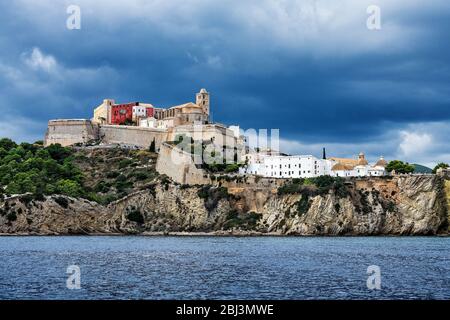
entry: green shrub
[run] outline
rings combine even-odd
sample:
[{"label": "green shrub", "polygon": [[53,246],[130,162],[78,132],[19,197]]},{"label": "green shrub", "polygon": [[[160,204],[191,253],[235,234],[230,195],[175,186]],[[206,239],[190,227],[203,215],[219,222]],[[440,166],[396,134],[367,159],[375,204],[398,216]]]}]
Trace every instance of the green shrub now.
[{"label": "green shrub", "polygon": [[17,147],[17,144],[10,139],[8,138],[3,138],[1,139],[0,140],[0,148],[2,148],[7,151],[11,150],[12,149]]},{"label": "green shrub", "polygon": [[118,177],[121,173],[117,171],[111,171],[107,173],[106,176],[109,179],[114,179]]},{"label": "green shrub", "polygon": [[396,206],[394,202],[393,201],[389,201],[383,206],[385,211],[390,212],[392,213],[396,211]]},{"label": "green shrub", "polygon": [[299,193],[303,190],[303,186],[300,184],[298,184],[293,182],[291,183],[287,183],[278,188],[278,195],[291,194],[295,194]]},{"label": "green shrub", "polygon": [[67,209],[69,205],[69,201],[66,198],[62,197],[58,197],[54,198],[54,201],[62,207],[66,209]]},{"label": "green shrub", "polygon": [[207,199],[209,196],[209,191],[212,187],[212,185],[204,185],[198,190],[197,194],[199,198],[203,199]]},{"label": "green shrub", "polygon": [[235,210],[228,212],[227,216],[226,221],[223,226],[223,229],[227,230],[228,229],[238,228],[244,230],[253,230],[256,228],[257,224],[262,217],[262,214],[257,213],[253,212],[243,213],[239,213]]},{"label": "green shrub", "polygon": [[341,206],[340,205],[339,203],[335,203],[334,207],[336,212],[339,213],[340,211]]},{"label": "green shrub", "polygon": [[395,171],[396,173],[405,174],[414,172],[415,168],[414,166],[409,164],[409,163],[398,160],[392,160],[387,164],[386,169],[389,172]]},{"label": "green shrub", "polygon": [[103,181],[101,181],[94,187],[94,191],[100,193],[106,193],[110,190],[111,186],[111,184],[107,182]]},{"label": "green shrub", "polygon": [[129,159],[124,159],[119,162],[119,168],[121,169],[131,166],[134,162],[133,160]]},{"label": "green shrub", "polygon": [[13,212],[8,213],[6,217],[9,222],[12,222],[17,220],[17,217],[16,212],[12,211]]},{"label": "green shrub", "polygon": [[55,186],[58,193],[73,197],[78,197],[82,195],[83,191],[80,185],[75,181],[74,181],[67,179],[62,179],[58,181],[57,182]]},{"label": "green shrub", "polygon": [[149,150],[149,151],[154,153],[155,151],[156,153],[156,146],[155,139],[154,137],[150,145]]},{"label": "green shrub", "polygon": [[226,165],[225,170],[226,173],[233,173],[238,172],[240,167],[239,164],[235,163],[231,164]]},{"label": "green shrub", "polygon": [[135,209],[132,209],[127,215],[127,219],[134,222],[141,224],[145,223],[144,222],[144,218],[142,214],[139,210]]},{"label": "green shrub", "polygon": [[310,200],[308,195],[304,194],[296,204],[297,208],[297,213],[300,215],[306,214],[310,208],[311,204],[311,200]]},{"label": "green shrub", "polygon": [[28,205],[34,198],[35,197],[31,194],[25,194],[20,197],[20,201],[26,205]]},{"label": "green shrub", "polygon": [[153,175],[148,171],[134,171],[130,176],[135,178],[136,180],[141,181],[145,180],[151,177]]}]

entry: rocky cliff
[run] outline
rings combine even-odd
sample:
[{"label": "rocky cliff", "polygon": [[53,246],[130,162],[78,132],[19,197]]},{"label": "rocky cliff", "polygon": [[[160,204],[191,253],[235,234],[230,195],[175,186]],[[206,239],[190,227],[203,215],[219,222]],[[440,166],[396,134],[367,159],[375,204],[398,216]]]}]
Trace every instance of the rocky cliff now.
[{"label": "rocky cliff", "polygon": [[93,234],[101,233],[140,234],[194,232],[204,232],[220,234],[240,234],[253,233],[291,235],[423,235],[446,234],[448,230],[448,214],[446,193],[450,188],[449,182],[439,176],[400,176],[380,178],[352,179],[342,184],[325,187],[311,185],[305,182],[287,181],[282,186],[279,181],[262,180],[258,181],[217,181],[216,185],[192,186],[176,184],[161,176],[155,181],[120,199],[105,205],[86,200],[57,195],[41,197],[24,195],[7,198],[0,202],[0,234]]}]

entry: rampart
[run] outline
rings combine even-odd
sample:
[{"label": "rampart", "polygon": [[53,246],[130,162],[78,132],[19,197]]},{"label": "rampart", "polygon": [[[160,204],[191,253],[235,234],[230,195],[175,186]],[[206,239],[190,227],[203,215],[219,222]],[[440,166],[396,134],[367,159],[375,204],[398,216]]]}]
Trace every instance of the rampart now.
[{"label": "rampart", "polygon": [[156,170],[161,174],[165,174],[174,181],[181,184],[188,184],[192,185],[199,184],[207,184],[212,182],[204,170],[197,168],[192,157],[192,155],[167,143],[163,143],[160,148],[159,154],[156,166]]},{"label": "rampart", "polygon": [[102,142],[108,144],[124,144],[133,145],[142,148],[149,148],[154,139],[156,149],[159,149],[162,143],[167,140],[167,131],[163,129],[156,129],[140,127],[130,126],[106,125],[100,125],[100,131],[99,135]]},{"label": "rampart", "polygon": [[72,145],[78,143],[86,143],[92,140],[97,140],[99,136],[99,130],[98,125],[94,124],[89,120],[81,119],[61,119],[59,120],[50,120],[48,123],[48,128],[46,133],[44,142],[46,146],[59,143],[63,146],[67,146]]}]

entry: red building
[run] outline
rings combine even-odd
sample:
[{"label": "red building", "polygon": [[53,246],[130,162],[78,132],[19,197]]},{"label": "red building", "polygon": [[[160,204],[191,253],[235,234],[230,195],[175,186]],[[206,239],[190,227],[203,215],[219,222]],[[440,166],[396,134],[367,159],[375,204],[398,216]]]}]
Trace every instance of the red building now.
[{"label": "red building", "polygon": [[133,108],[134,106],[138,106],[139,104],[138,102],[134,102],[132,103],[122,104],[112,105],[111,108],[111,124],[115,124],[118,125],[123,124],[128,121],[126,120],[132,121],[133,117]]},{"label": "red building", "polygon": [[149,117],[153,117],[154,115],[154,108],[150,107],[147,107],[146,110],[146,116]]}]

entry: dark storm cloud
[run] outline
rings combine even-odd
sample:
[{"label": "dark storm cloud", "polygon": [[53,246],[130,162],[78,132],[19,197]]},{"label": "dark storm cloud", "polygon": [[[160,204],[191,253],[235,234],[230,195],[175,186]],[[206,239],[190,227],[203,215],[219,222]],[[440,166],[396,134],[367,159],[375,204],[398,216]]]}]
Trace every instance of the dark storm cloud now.
[{"label": "dark storm cloud", "polygon": [[[302,145],[326,143],[339,146],[334,152],[345,154],[360,151],[342,147],[346,145],[357,148],[378,141],[372,148],[374,154],[385,153],[376,148],[384,148],[390,155],[401,154],[402,130],[414,131],[414,124],[420,122],[423,134],[427,123],[450,121],[450,67],[448,33],[450,22],[450,7],[445,1],[423,4],[417,1],[379,2],[382,12],[382,31],[368,31],[365,25],[368,1],[344,1],[339,4],[332,1],[237,1],[223,2],[194,0],[190,1],[133,1],[42,1],[13,1],[0,3],[3,18],[0,29],[0,107],[15,118],[31,121],[34,125],[24,129],[23,138],[36,137],[49,118],[90,117],[94,107],[107,97],[122,101],[146,101],[158,106],[167,106],[193,100],[198,88],[205,87],[212,93],[212,108],[214,120],[228,124],[239,124],[245,128],[281,128],[282,139],[301,140]],[[82,30],[66,29],[66,9],[69,4],[79,4],[82,11]],[[41,53],[43,61],[33,61],[33,52]],[[52,58],[55,63],[48,68],[44,62]],[[440,136],[429,131],[434,138]],[[442,149],[440,154],[450,153]]]}]

